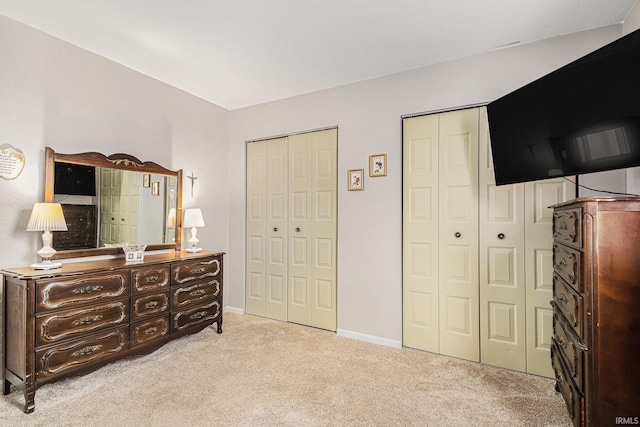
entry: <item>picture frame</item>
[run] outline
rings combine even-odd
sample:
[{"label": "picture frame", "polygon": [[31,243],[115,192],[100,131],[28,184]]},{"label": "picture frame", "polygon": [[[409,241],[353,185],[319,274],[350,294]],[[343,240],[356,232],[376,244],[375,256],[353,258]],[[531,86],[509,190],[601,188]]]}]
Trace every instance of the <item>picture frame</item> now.
[{"label": "picture frame", "polygon": [[364,169],[349,169],[348,172],[348,191],[360,191],[364,190]]},{"label": "picture frame", "polygon": [[160,192],[159,187],[160,182],[158,181],[152,183],[151,192],[152,195],[155,196],[159,196]]},{"label": "picture frame", "polygon": [[369,156],[369,176],[372,177],[387,176],[387,154],[375,154]]},{"label": "picture frame", "polygon": [[151,184],[150,182],[151,176],[150,174],[143,174],[143,187],[145,188],[149,188]]}]

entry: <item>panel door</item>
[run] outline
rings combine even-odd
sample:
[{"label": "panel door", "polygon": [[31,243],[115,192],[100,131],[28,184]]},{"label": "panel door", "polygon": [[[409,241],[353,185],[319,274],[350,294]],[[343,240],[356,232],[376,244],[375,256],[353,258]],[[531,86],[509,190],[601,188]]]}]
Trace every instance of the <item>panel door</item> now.
[{"label": "panel door", "polygon": [[403,346],[439,353],[439,332],[438,289],[439,285],[438,262],[438,189],[438,139],[439,121],[437,115],[427,115],[403,120]]},{"label": "panel door", "polygon": [[524,184],[496,186],[492,159],[486,108],[480,108],[479,168],[480,182],[479,188],[480,230],[479,270],[480,276],[480,328],[481,362],[520,371],[526,371],[526,338],[525,320],[526,304],[524,219],[525,207]]},{"label": "panel door", "polygon": [[289,136],[289,288],[288,317],[289,321],[335,331],[337,324],[336,287],[337,275],[337,145],[337,130],[330,130]]},{"label": "panel door", "polygon": [[479,362],[479,322],[478,243],[478,110],[470,109],[441,114],[439,134],[439,247],[439,307],[440,353]]},{"label": "panel door", "polygon": [[550,356],[550,344],[553,333],[553,312],[549,302],[553,299],[552,288],[553,265],[552,252],[553,237],[552,226],[552,210],[549,206],[575,198],[576,194],[575,184],[562,178],[525,183],[525,195],[527,208],[525,212],[525,238],[526,288],[527,368],[527,372],[543,376],[553,377]]},{"label": "panel door", "polygon": [[[312,158],[313,176],[311,192],[311,209],[313,222],[311,276],[312,303],[311,312],[311,326],[335,331],[337,327],[337,129],[311,133],[312,141]],[[298,229],[292,229],[296,234]]]},{"label": "panel door", "polygon": [[288,233],[287,229],[288,183],[288,155],[287,150],[288,142],[286,138],[270,140],[267,145],[267,176],[266,191],[267,209],[266,214],[267,218],[266,231],[267,246],[266,251],[265,316],[277,320],[287,320],[287,262],[288,258],[287,241]]},{"label": "panel door", "polygon": [[120,207],[120,193],[119,189],[122,171],[114,169],[104,168],[100,168],[100,228],[99,244],[102,246],[106,244],[114,244],[121,243],[118,224],[118,218]]},{"label": "panel door", "polygon": [[246,276],[245,305],[247,313],[261,316],[265,316],[266,310],[266,296],[267,232],[267,192],[266,188],[267,178],[267,141],[247,143],[246,153],[247,157],[246,172],[247,187],[246,192]]},{"label": "panel door", "polygon": [[120,202],[118,220],[118,224],[121,243],[127,243],[130,245],[138,245],[139,202],[141,182],[139,173],[130,171],[121,171]]}]

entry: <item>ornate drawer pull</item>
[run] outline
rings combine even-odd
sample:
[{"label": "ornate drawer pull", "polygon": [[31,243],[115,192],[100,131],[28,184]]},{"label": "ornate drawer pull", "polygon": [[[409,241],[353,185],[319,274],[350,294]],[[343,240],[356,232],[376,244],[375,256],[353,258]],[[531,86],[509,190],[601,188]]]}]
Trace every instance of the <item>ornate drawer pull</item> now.
[{"label": "ornate drawer pull", "polygon": [[103,319],[103,315],[96,315],[94,316],[90,316],[75,320],[72,324],[75,326],[84,325],[88,325],[94,322],[99,321]]},{"label": "ornate drawer pull", "polygon": [[146,330],[145,329],[145,334],[150,335],[155,333],[155,331],[156,333],[158,329],[157,327],[153,327],[151,328],[150,328]]},{"label": "ornate drawer pull", "polygon": [[152,276],[147,276],[145,280],[146,280],[146,283],[156,282],[158,280],[159,276],[158,275],[154,275]]},{"label": "ornate drawer pull", "polygon": [[94,292],[100,291],[104,288],[103,287],[102,285],[97,285],[93,286],[86,286],[81,288],[77,288],[73,290],[74,295],[90,294]]},{"label": "ornate drawer pull", "polygon": [[155,307],[159,304],[158,303],[157,301],[150,301],[145,304],[145,308],[150,309]]},{"label": "ornate drawer pull", "polygon": [[560,293],[562,294],[559,294],[558,299],[559,302],[566,303],[568,300],[565,294],[564,293]]},{"label": "ornate drawer pull", "polygon": [[559,338],[558,336],[558,341],[559,345],[563,348],[566,348],[567,346],[567,341],[563,338],[565,337],[560,336]]},{"label": "ornate drawer pull", "polygon": [[96,351],[102,350],[103,346],[101,345],[94,345],[92,346],[88,346],[81,349],[73,353],[72,354],[73,357],[76,357],[90,354]]},{"label": "ornate drawer pull", "polygon": [[202,296],[206,294],[206,291],[202,289],[200,289],[198,290],[192,291],[189,295],[193,297],[198,297]]},{"label": "ornate drawer pull", "polygon": [[202,267],[198,267],[200,268],[195,268],[191,270],[191,273],[194,274],[200,274],[205,272],[206,270],[206,268]]},{"label": "ornate drawer pull", "polygon": [[193,320],[197,320],[202,318],[206,316],[207,314],[206,310],[205,312],[199,312],[190,316],[190,319]]}]

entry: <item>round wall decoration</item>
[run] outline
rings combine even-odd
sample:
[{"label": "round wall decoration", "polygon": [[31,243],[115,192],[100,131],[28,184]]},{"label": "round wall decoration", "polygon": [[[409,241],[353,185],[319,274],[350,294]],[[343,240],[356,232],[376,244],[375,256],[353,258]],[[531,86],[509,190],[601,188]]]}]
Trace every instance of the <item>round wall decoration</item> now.
[{"label": "round wall decoration", "polygon": [[25,164],[25,156],[20,150],[9,145],[2,145],[0,148],[0,177],[6,180],[12,180],[18,177],[21,173]]}]

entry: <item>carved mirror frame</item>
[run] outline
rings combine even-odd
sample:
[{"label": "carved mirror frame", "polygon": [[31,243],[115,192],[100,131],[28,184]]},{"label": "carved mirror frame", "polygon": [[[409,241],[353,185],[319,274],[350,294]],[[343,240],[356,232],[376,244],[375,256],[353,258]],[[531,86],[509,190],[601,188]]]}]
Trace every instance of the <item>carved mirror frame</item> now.
[{"label": "carved mirror frame", "polygon": [[[177,178],[176,203],[175,243],[160,243],[147,245],[146,250],[162,250],[171,249],[181,251],[182,223],[182,170],[169,170],[153,162],[143,162],[128,154],[119,153],[108,156],[95,152],[89,152],[74,154],[65,154],[57,153],[49,147],[45,148],[45,183],[44,202],[54,202],[55,162],[60,162],[138,172],[164,175]],[[61,250],[56,253],[54,258],[58,259],[105,255],[123,255],[122,248],[116,247],[84,249]]]}]

